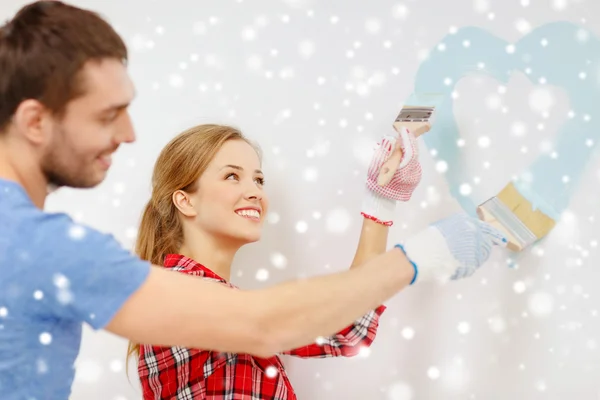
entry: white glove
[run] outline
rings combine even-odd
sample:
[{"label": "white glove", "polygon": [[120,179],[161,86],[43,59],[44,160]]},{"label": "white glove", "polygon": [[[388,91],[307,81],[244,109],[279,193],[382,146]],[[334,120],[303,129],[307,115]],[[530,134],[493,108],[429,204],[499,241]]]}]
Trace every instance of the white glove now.
[{"label": "white glove", "polygon": [[[365,192],[362,205],[362,215],[384,225],[392,225],[395,215],[396,201],[408,201],[421,180],[422,174],[421,166],[418,158],[419,154],[417,141],[414,135],[403,127],[397,136],[385,135],[377,145],[368,169]],[[397,145],[402,149],[402,158],[389,183],[384,186],[379,186],[378,181],[379,174],[385,162],[389,159]]]},{"label": "white glove", "polygon": [[483,264],[487,261],[494,245],[506,246],[507,240],[502,233],[490,225],[476,218],[460,213],[438,221],[406,240],[404,245],[395,245],[403,250],[415,268],[415,275],[411,283],[435,280],[442,282],[452,279],[458,279],[470,276]]}]

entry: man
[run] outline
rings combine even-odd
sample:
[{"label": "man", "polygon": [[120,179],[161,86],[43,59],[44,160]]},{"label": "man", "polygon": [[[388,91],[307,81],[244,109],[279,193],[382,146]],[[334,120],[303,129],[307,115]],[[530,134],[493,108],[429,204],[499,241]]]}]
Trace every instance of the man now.
[{"label": "man", "polygon": [[[123,41],[108,24],[95,13],[54,1],[39,1],[23,7],[0,31],[0,391],[2,399],[68,399],[74,374],[73,365],[80,343],[83,322],[139,343],[170,346],[175,345],[267,356],[313,342],[316,337],[334,333],[376,307],[415,280],[435,275],[432,271],[445,271],[460,276],[469,275],[487,259],[494,238],[488,226],[467,218],[450,221],[420,234],[403,249],[395,248],[358,267],[341,273],[277,285],[260,291],[233,291],[223,286],[148,264],[125,251],[112,237],[75,223],[66,215],[44,213],[43,208],[49,187],[93,188],[103,180],[111,164],[111,156],[121,144],[136,140],[128,112],[135,91],[126,69],[127,51]],[[189,307],[188,304],[213,304],[209,307]]]}]

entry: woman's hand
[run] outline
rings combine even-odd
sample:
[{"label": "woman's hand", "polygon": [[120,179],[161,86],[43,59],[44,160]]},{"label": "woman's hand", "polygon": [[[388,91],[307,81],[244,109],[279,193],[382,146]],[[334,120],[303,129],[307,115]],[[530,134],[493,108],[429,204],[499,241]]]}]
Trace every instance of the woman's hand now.
[{"label": "woman's hand", "polygon": [[[413,192],[421,181],[422,171],[418,158],[419,151],[415,136],[404,127],[396,137],[387,135],[378,143],[368,169],[366,185],[367,191],[363,202],[362,213],[365,217],[382,224],[390,226],[393,222],[396,205],[396,201],[408,201],[411,197]],[[389,182],[381,187],[377,181],[387,160],[392,157],[397,147],[401,151],[402,156],[396,169]]]}]

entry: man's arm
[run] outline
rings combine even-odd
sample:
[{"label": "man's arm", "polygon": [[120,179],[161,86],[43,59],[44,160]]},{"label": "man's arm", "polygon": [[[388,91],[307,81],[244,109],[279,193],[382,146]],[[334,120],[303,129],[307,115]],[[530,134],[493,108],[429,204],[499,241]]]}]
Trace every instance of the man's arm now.
[{"label": "man's arm", "polygon": [[[369,347],[375,338],[377,331],[380,317],[386,308],[383,304],[372,310],[355,321],[350,325],[330,336],[321,338],[318,342],[284,351],[282,354],[305,358],[346,357],[351,357],[357,355],[363,347]],[[389,227],[375,222],[367,218],[364,218],[356,252],[350,269],[362,266],[368,261],[379,255],[385,253]]]},{"label": "man's arm", "polygon": [[174,345],[228,352],[246,353],[265,357],[314,342],[318,337],[331,335],[348,325],[389,298],[409,284],[414,274],[413,268],[401,250],[393,249],[364,263],[363,268],[355,268],[344,272],[279,284],[266,289],[252,291],[232,290],[215,283],[154,267],[145,282],[125,303],[104,329],[138,343],[170,346]]}]

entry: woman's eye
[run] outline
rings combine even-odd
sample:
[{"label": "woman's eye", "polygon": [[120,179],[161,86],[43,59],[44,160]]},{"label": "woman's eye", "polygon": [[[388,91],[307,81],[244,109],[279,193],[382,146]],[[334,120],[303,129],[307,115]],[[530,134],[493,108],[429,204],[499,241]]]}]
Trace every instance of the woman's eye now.
[{"label": "woman's eye", "polygon": [[260,185],[261,185],[261,186],[265,184],[265,179],[263,178],[256,178],[256,182]]},{"label": "woman's eye", "polygon": [[232,179],[232,177],[236,179],[238,178],[237,174],[233,173],[231,173],[226,176],[226,180],[230,180],[231,177]]}]

